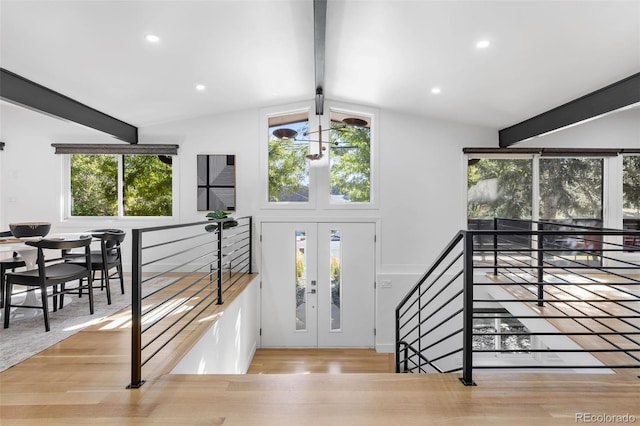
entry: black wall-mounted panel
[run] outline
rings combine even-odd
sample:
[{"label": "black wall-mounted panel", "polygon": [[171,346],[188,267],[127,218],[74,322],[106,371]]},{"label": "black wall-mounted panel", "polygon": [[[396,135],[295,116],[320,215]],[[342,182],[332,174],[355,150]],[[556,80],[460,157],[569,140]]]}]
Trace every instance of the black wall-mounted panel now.
[{"label": "black wall-mounted panel", "polygon": [[499,147],[506,147],[521,141],[589,119],[599,116],[636,103],[640,102],[640,72],[631,76],[591,93],[548,111],[524,121],[499,131]]},{"label": "black wall-mounted panel", "polygon": [[68,97],[2,68],[0,68],[0,98],[49,115],[77,123],[111,135],[128,143],[134,144],[138,142],[138,128],[133,126],[74,100]]}]

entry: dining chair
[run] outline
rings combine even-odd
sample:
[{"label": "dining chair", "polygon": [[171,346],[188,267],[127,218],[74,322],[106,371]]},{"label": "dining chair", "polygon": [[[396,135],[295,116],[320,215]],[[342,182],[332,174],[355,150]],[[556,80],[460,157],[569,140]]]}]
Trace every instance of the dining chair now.
[{"label": "dining chair", "polygon": [[[100,251],[91,251],[91,257],[93,276],[95,282],[95,273],[100,270],[101,274],[99,288],[103,291],[106,287],[107,302],[111,305],[110,278],[119,278],[121,291],[124,295],[125,294],[121,250],[121,243],[125,240],[126,233],[119,229],[98,229],[90,231],[93,237],[100,239]],[[82,264],[86,261],[81,258],[68,260],[69,263]],[[109,272],[114,269],[113,273]]]},{"label": "dining chair", "polygon": [[[92,238],[89,234],[73,240],[43,239],[36,241],[27,241],[26,244],[37,248],[37,269],[18,272],[6,272],[4,316],[4,329],[9,327],[11,307],[41,309],[43,313],[46,332],[50,331],[48,305],[48,288],[52,288],[53,310],[57,311],[57,297],[66,293],[77,293],[83,285],[83,279],[87,278],[86,286],[89,296],[90,315],[94,313],[92,276],[90,259],[91,255],[90,246]],[[86,260],[84,264],[75,264],[66,262],[51,264],[47,264],[45,259],[44,250],[69,250],[84,247],[85,252],[84,256]],[[12,304],[13,285],[20,285],[30,287],[29,291],[40,290],[42,302],[40,306]],[[64,284],[75,280],[79,281],[79,288],[66,289]]]},{"label": "dining chair", "polygon": [[[26,265],[24,260],[17,252],[13,252],[12,257],[0,259],[0,308],[4,308],[5,279],[5,275],[7,271],[15,271],[16,268],[25,267]],[[0,237],[13,237],[12,231],[4,231],[0,233]]]}]

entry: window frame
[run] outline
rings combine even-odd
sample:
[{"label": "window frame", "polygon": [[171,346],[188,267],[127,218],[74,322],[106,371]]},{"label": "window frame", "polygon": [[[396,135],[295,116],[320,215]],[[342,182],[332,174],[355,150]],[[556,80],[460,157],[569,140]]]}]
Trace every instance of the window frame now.
[{"label": "window frame", "polygon": [[329,156],[320,161],[326,161],[326,173],[323,177],[319,190],[319,203],[321,207],[327,210],[375,210],[379,209],[379,186],[378,182],[379,168],[379,160],[377,138],[377,133],[378,111],[375,109],[334,102],[328,102],[328,109],[329,113],[323,116],[324,121],[323,128],[331,128],[331,112],[343,114],[366,117],[370,119],[370,172],[369,176],[370,194],[369,202],[339,203],[332,203],[330,195],[330,173]]},{"label": "window frame", "polygon": [[[123,155],[156,155],[154,154],[116,154],[118,158],[118,216],[75,216],[71,214],[71,202],[72,198],[71,189],[71,156],[74,154],[62,154],[61,156],[62,181],[61,208],[60,212],[61,222],[82,222],[85,226],[104,225],[105,221],[113,222],[117,222],[124,226],[130,222],[134,225],[141,222],[153,220],[156,224],[159,220],[169,223],[175,223],[179,222],[179,192],[179,163],[177,155],[172,155],[172,214],[169,216],[127,216],[123,215],[124,178],[123,173]],[[111,155],[111,153],[97,154],[94,155]]]},{"label": "window frame", "polygon": [[313,112],[311,103],[300,103],[287,106],[283,106],[265,109],[261,111],[260,118],[260,134],[258,139],[260,146],[260,186],[261,208],[266,209],[277,209],[310,210],[316,208],[316,186],[311,183],[315,181],[316,167],[309,167],[309,199],[305,202],[279,201],[273,202],[269,200],[269,119],[273,117],[304,113],[308,114],[309,127],[317,127],[317,119]]},{"label": "window frame", "polygon": [[[315,115],[315,102],[305,102],[262,109],[260,115],[259,137],[260,169],[260,186],[261,208],[267,210],[379,210],[379,186],[378,182],[379,166],[379,159],[377,143],[377,132],[378,110],[371,108],[341,103],[325,101],[325,114],[321,116]],[[301,113],[308,113],[309,129],[317,129],[319,124],[324,129],[330,129],[330,111],[371,118],[370,130],[370,201],[354,203],[330,203],[330,181],[329,154],[319,160],[311,161],[309,168],[309,202],[272,202],[268,200],[269,183],[268,179],[269,167],[268,147],[269,119],[273,117]],[[316,152],[312,141],[310,147],[310,152]]]}]

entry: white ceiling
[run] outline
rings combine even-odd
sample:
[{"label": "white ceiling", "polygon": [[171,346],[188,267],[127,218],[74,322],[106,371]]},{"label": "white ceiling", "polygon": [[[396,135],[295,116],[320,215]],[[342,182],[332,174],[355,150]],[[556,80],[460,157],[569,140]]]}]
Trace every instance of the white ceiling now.
[{"label": "white ceiling", "polygon": [[[328,0],[327,17],[325,97],[330,99],[499,128],[507,127],[640,71],[640,1],[470,1]],[[313,5],[311,0],[207,1],[22,1],[0,0],[0,66],[131,124],[142,126],[194,117],[313,99],[315,91],[313,37]],[[490,40],[492,46],[481,51],[474,46],[479,39]],[[160,36],[160,42],[153,45],[144,39],[149,32]],[[433,86],[441,87],[440,95],[430,94]],[[207,85],[203,92],[194,90],[197,83]]]}]

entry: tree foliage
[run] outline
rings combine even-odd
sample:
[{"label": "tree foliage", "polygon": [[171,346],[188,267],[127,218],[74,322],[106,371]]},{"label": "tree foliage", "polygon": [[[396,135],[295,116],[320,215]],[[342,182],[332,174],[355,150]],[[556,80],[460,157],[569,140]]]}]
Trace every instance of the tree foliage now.
[{"label": "tree foliage", "polygon": [[603,172],[603,161],[599,159],[571,158],[552,158],[548,159],[542,158],[540,162],[540,217],[546,219],[593,218],[602,218],[602,194]]},{"label": "tree foliage", "polygon": [[331,133],[330,166],[330,176],[331,194],[342,195],[350,202],[370,202],[370,175],[371,171],[370,162],[370,130],[366,128],[359,128],[347,127],[340,123],[332,123],[332,129],[337,130]]},{"label": "tree foliage", "polygon": [[625,156],[623,162],[623,184],[624,204],[624,208],[629,210],[629,214],[637,217],[640,216],[640,156]]},{"label": "tree foliage", "polygon": [[[539,164],[539,209],[540,217],[545,219],[602,218],[602,210],[603,161],[599,159],[571,158],[541,158]],[[531,217],[532,193],[532,159],[479,159],[468,167],[468,218],[506,217],[526,219]]]},{"label": "tree foliage", "polygon": [[[118,165],[120,155],[94,155],[74,154],[71,158],[71,185],[72,207],[71,211],[73,216],[118,216]],[[125,155],[124,160],[124,195],[123,206],[125,216],[172,216],[172,172],[171,165],[161,162],[157,156],[147,155]]]},{"label": "tree foliage", "polygon": [[526,219],[531,218],[532,172],[532,165],[530,160],[511,159],[481,159],[468,167],[468,218],[490,218],[497,217]]},{"label": "tree foliage", "polygon": [[308,180],[309,172],[308,161],[305,156],[308,154],[308,146],[302,146],[291,139],[280,140],[278,139],[270,139],[268,149],[268,173],[269,191],[268,198],[270,202],[289,201],[308,201]]},{"label": "tree foliage", "polygon": [[71,215],[76,216],[118,216],[118,191],[117,187],[118,173],[118,159],[116,155],[92,155],[76,154],[71,156]]},{"label": "tree foliage", "polygon": [[173,188],[173,183],[171,165],[163,163],[156,155],[124,155],[124,216],[171,216],[172,212]]}]

